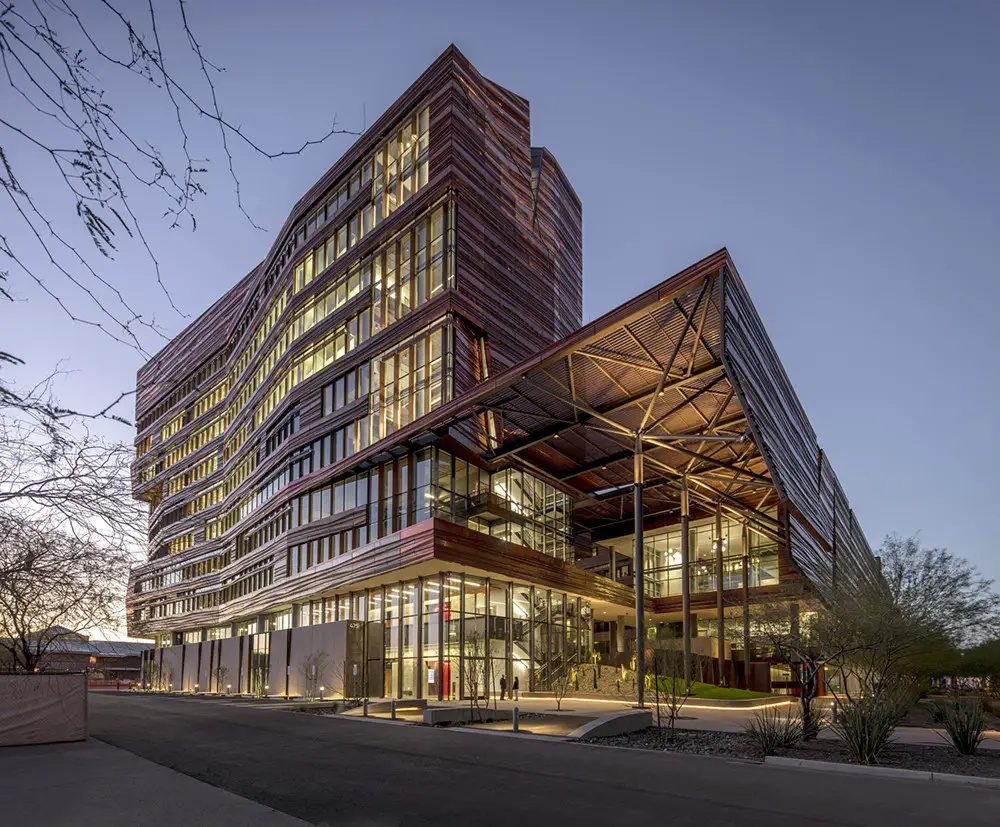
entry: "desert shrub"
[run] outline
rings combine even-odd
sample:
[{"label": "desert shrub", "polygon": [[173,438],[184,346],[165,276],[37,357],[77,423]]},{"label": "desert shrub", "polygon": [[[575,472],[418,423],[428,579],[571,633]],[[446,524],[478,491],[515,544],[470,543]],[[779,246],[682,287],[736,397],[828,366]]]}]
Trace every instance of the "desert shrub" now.
[{"label": "desert shrub", "polygon": [[858,701],[840,707],[837,722],[831,726],[844,742],[853,760],[862,764],[874,764],[891,738],[898,722],[910,704],[911,699],[908,694],[905,699],[891,695],[866,696]]},{"label": "desert shrub", "polygon": [[765,756],[774,755],[777,749],[791,747],[802,737],[802,728],[798,719],[792,716],[791,711],[787,709],[783,710],[777,706],[770,706],[755,710],[749,723],[745,726],[744,731],[755,743]]},{"label": "desert shrub", "polygon": [[985,716],[981,704],[972,699],[956,700],[941,705],[942,713],[942,724],[950,741],[959,753],[963,755],[974,755],[984,737],[985,723]]}]

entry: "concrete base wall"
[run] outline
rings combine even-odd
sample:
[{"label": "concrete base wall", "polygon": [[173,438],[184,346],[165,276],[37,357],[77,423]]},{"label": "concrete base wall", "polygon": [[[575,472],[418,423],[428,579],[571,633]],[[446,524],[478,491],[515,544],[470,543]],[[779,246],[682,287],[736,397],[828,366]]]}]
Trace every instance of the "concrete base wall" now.
[{"label": "concrete base wall", "polygon": [[471,709],[467,706],[453,706],[451,707],[435,707],[425,709],[423,715],[423,723],[429,725],[464,723],[495,720],[510,720],[512,716],[512,710],[499,708],[496,710],[483,707],[478,710]]},{"label": "concrete base wall", "polygon": [[225,672],[224,679],[224,685],[215,689],[221,692],[227,692],[227,685],[232,687],[232,692],[237,692],[240,686],[239,675],[240,662],[239,658],[240,650],[240,638],[229,638],[219,641],[221,648],[218,662]]},{"label": "concrete base wall", "polygon": [[286,691],[286,681],[288,674],[288,644],[290,632],[299,630],[282,630],[270,632],[269,652],[268,695],[284,695]]},{"label": "concrete base wall", "polygon": [[172,646],[159,650],[162,654],[159,675],[160,680],[162,684],[162,688],[167,690],[172,689],[176,691],[182,687],[182,646]]},{"label": "concrete base wall", "polygon": [[0,675],[0,746],[22,745],[84,740],[87,736],[87,680],[85,674],[58,675],[50,674]]},{"label": "concrete base wall", "polygon": [[317,696],[322,686],[324,697],[343,696],[347,642],[347,622],[342,621],[293,629],[290,655],[289,695],[305,697]]},{"label": "concrete base wall", "polygon": [[215,683],[213,674],[215,666],[215,648],[218,642],[212,641],[207,641],[200,644],[201,652],[201,665],[198,674],[198,683],[199,691],[204,692],[215,691]]},{"label": "concrete base wall", "polygon": [[[306,697],[323,693],[325,698],[364,697],[365,659],[364,644],[365,624],[357,621],[340,621],[269,632],[266,683],[269,696]],[[254,647],[254,636],[242,636],[151,650],[147,658],[157,669],[147,670],[146,675],[157,673],[160,679],[152,682],[154,690],[225,693],[230,685],[232,694],[247,694],[252,690],[251,653]],[[369,682],[381,695],[382,672],[380,661],[368,660]],[[374,635],[381,652],[382,624],[370,624],[369,635]],[[221,686],[216,671],[221,665],[226,671]]]},{"label": "concrete base wall", "polygon": [[590,738],[614,736],[642,730],[652,726],[652,712],[648,710],[626,710],[626,711],[611,713],[600,717],[580,727],[568,735],[573,738]]},{"label": "concrete base wall", "polygon": [[186,644],[181,647],[184,651],[183,662],[183,675],[182,690],[195,692],[195,688],[198,683],[198,660],[200,644]]}]

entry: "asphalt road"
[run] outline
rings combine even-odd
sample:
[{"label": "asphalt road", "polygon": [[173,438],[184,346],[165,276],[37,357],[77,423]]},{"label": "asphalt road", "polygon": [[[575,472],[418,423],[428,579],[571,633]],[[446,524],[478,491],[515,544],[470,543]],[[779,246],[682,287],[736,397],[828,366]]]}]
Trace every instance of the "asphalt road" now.
[{"label": "asphalt road", "polygon": [[1000,790],[918,782],[829,775],[817,772],[776,768],[714,758],[660,754],[456,730],[444,730],[310,715],[208,700],[91,693],[90,724],[92,736],[219,787],[318,825],[463,825],[517,827],[528,825],[596,824],[737,825],[741,827],[819,827],[827,825],[996,826],[1000,807]]}]

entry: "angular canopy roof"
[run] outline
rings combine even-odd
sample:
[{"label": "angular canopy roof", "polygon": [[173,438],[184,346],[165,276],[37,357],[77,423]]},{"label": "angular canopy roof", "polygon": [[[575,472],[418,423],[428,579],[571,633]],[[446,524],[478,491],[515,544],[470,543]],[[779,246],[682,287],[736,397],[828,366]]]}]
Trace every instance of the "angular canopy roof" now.
[{"label": "angular canopy roof", "polygon": [[[868,577],[875,569],[871,552],[726,249],[722,249],[586,326],[513,369],[483,383],[395,436],[416,439],[421,431],[451,432],[494,461],[510,457],[579,494],[574,519],[591,530],[595,539],[631,533],[633,459],[639,435],[644,456],[644,519],[670,522],[679,515],[682,479],[686,477],[692,517],[709,515],[717,506],[772,537],[787,534],[793,562],[819,589],[827,588],[837,574]],[[780,503],[782,522],[772,516]]]}]

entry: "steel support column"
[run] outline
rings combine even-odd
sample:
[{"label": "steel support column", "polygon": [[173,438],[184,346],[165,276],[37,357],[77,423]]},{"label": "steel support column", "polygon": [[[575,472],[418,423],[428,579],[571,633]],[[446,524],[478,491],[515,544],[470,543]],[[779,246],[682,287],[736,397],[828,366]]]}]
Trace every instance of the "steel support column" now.
[{"label": "steel support column", "polygon": [[716,553],[717,609],[718,657],[718,675],[719,685],[724,686],[728,684],[725,672],[725,629],[723,581],[724,575],[724,569],[722,529],[722,516],[721,507],[717,506],[715,514],[715,549]]},{"label": "steel support column", "polygon": [[690,588],[689,565],[690,548],[689,525],[690,519],[687,480],[686,474],[681,480],[681,556],[683,629],[684,675],[686,692],[690,694],[691,684],[691,635],[690,610]]},{"label": "steel support column", "polygon": [[638,436],[635,441],[634,460],[634,524],[635,544],[633,564],[634,572],[636,616],[636,672],[637,704],[640,708],[644,707],[645,654],[644,649],[645,632],[644,603],[643,504],[643,485],[642,440]]},{"label": "steel support column", "polygon": [[745,523],[742,527],[742,541],[741,546],[743,554],[742,561],[743,603],[743,636],[745,679],[746,689],[750,690],[751,664],[750,637],[749,595],[749,532]]}]

